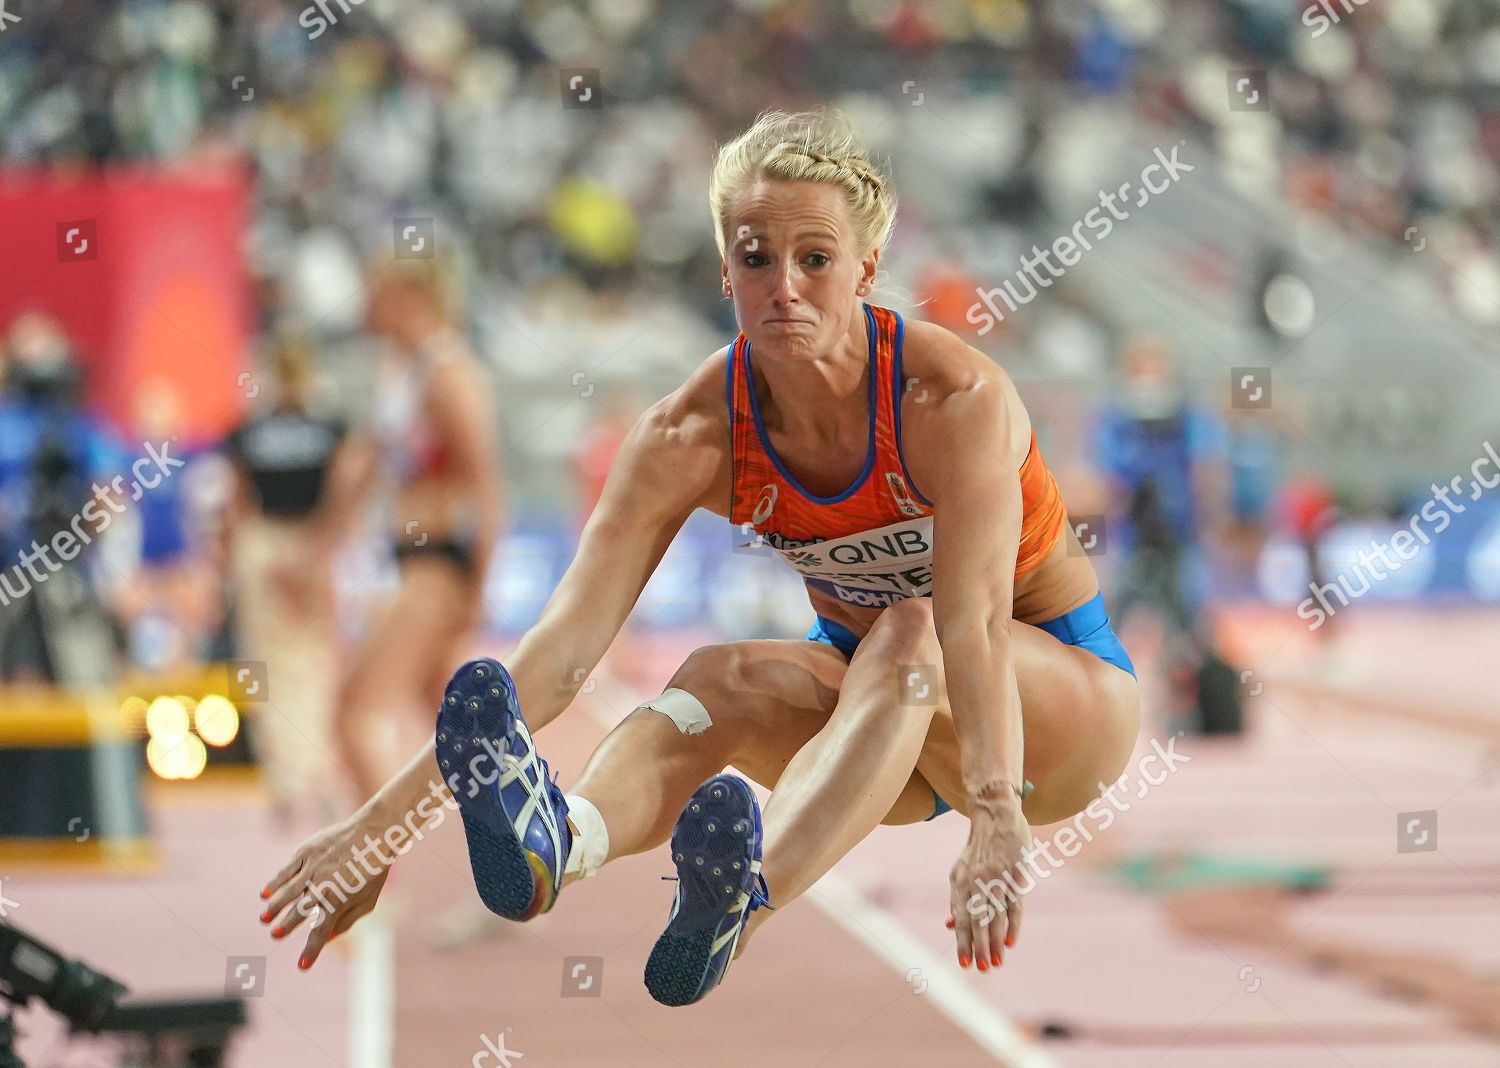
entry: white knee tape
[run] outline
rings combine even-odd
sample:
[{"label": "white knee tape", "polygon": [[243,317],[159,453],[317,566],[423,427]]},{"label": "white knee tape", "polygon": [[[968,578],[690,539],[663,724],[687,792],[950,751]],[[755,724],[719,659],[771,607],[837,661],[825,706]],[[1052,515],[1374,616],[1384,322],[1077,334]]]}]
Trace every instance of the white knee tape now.
[{"label": "white knee tape", "polygon": [[565,800],[568,807],[568,817],[577,829],[565,865],[565,874],[578,872],[580,878],[591,877],[608,858],[609,844],[608,831],[602,816],[595,805],[584,797],[576,795],[566,795]]},{"label": "white knee tape", "polygon": [[712,720],[703,704],[689,692],[678,688],[669,688],[660,696],[642,704],[639,708],[655,710],[669,717],[682,733],[690,735],[701,734],[712,725]]}]

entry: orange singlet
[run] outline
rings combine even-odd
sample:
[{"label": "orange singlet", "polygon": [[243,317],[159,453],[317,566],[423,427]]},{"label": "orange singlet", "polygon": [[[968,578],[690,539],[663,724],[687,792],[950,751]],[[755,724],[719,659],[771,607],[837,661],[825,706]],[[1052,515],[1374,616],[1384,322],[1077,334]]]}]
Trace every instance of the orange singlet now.
[{"label": "orange singlet", "polygon": [[[864,304],[869,337],[869,441],[865,465],[850,487],[831,497],[818,497],[806,491],[780,461],[765,431],[750,372],[752,346],[742,332],[731,348],[726,369],[726,399],[730,408],[733,449],[733,483],[730,518],[746,535],[757,534],[802,575],[807,585],[845,603],[878,608],[909,597],[932,594],[932,504],[913,483],[900,449],[903,320],[894,310]],[[1033,430],[1029,451],[1019,470],[1024,509],[1016,569],[1017,580],[1036,568],[1061,535],[1066,516],[1058,488],[1038,449]]]}]

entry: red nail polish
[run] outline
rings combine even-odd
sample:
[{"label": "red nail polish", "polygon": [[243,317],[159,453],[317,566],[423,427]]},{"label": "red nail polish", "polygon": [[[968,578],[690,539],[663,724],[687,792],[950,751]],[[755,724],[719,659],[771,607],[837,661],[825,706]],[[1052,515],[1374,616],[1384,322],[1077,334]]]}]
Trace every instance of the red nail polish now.
[{"label": "red nail polish", "polygon": [[1008,947],[1014,945],[1014,935],[1007,935],[1004,944]]},{"label": "red nail polish", "polygon": [[311,966],[311,962],[305,958],[299,958],[298,965],[299,969],[306,970]]},{"label": "red nail polish", "polygon": [[282,938],[286,933],[283,927],[279,926],[273,930],[272,935],[273,938],[278,939]]},{"label": "red nail polish", "polygon": [[264,900],[270,898],[271,894],[271,891],[268,887],[267,889],[263,889],[260,893],[261,898]]},{"label": "red nail polish", "polygon": [[977,959],[977,967],[979,971],[983,972],[987,971],[988,965],[982,956]]},{"label": "red nail polish", "polygon": [[960,954],[959,958],[960,966],[966,968],[969,966],[970,960],[969,956],[965,954]]},{"label": "red nail polish", "polygon": [[998,967],[1001,963],[1001,959],[998,953],[992,953],[991,964]]},{"label": "red nail polish", "polygon": [[269,923],[273,917],[272,912],[269,909],[261,914],[260,921],[263,923]]}]

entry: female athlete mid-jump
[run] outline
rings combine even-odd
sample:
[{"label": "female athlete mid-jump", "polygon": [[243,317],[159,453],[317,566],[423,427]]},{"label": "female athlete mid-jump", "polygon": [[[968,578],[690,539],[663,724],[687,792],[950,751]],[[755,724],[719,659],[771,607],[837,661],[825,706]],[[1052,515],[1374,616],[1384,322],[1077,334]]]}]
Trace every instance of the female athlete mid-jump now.
[{"label": "female athlete mid-jump", "polygon": [[[1090,561],[1078,549],[1026,413],[1007,374],[948,331],[866,303],[896,212],[888,182],[838,119],[823,113],[768,113],[719,152],[709,195],[729,295],[743,332],[640,418],[616,459],[575,558],[540,618],[506,661],[474,660],[454,674],[439,712],[436,739],[351,818],[310,839],[262,892],[288,932],[363,838],[403,821],[429,792],[435,764],[462,813],[477,890],[492,911],[521,921],[551,908],[567,882],[669,839],[679,880],[669,921],[646,966],[646,985],[663,1004],[691,1004],[717,985],[754,926],[805,891],[878,824],[916,822],[955,808],[971,820],[968,840],[950,873],[950,908],[961,966],[996,967],[1019,930],[1020,898],[1010,894],[1004,921],[968,906],[978,887],[1019,883],[1031,824],[1058,821],[1081,811],[1125,767],[1139,728],[1138,691],[1129,658],[1110,628]],[[816,617],[805,639],[731,642],[695,650],[659,696],[642,704],[604,740],[567,796],[551,781],[530,734],[559,716],[608,648],[674,536],[695,508],[709,509],[763,540],[803,576]],[[324,908],[300,961],[308,967],[328,940],[372,908],[385,873]],[[729,764],[773,792],[763,815],[747,782],[719,772]]]}]

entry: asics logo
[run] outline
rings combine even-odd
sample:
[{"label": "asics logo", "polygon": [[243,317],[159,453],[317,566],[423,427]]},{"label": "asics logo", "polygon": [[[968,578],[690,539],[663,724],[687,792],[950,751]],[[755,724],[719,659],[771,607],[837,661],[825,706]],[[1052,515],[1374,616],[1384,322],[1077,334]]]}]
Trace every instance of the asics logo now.
[{"label": "asics logo", "polygon": [[751,516],[752,523],[758,526],[769,518],[774,508],[778,493],[778,487],[773,483],[765,486]]}]

